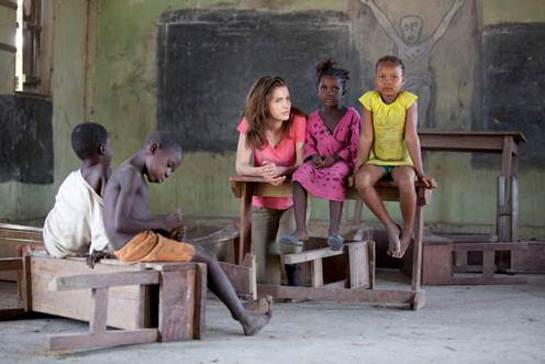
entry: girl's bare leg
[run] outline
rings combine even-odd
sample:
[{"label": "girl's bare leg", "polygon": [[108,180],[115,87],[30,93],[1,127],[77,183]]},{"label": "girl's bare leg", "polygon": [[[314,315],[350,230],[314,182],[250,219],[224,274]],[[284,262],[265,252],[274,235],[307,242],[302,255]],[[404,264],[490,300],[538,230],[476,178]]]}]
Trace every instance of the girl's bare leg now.
[{"label": "girl's bare leg", "polygon": [[400,241],[401,249],[399,253],[393,255],[394,257],[401,258],[405,253],[410,243],[415,216],[416,204],[416,193],[414,185],[415,173],[412,167],[406,166],[400,166],[393,169],[392,174],[393,179],[399,190],[400,196],[400,207],[403,219],[403,227]]}]

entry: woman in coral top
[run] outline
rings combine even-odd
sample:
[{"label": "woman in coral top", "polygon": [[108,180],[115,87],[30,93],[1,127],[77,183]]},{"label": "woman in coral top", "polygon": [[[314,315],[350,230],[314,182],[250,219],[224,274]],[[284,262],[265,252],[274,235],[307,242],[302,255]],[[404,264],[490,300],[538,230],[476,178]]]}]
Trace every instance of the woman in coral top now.
[{"label": "woman in coral top", "polygon": [[[260,176],[273,185],[280,185],[302,163],[306,121],[305,115],[292,107],[288,86],[284,80],[276,76],[264,76],[257,80],[252,86],[247,96],[244,115],[238,126],[239,136],[236,159],[236,171],[237,175]],[[257,279],[260,283],[281,285],[281,265],[276,239],[293,231],[295,227],[291,197],[253,197],[252,203],[252,252],[256,255],[257,267]]]}]

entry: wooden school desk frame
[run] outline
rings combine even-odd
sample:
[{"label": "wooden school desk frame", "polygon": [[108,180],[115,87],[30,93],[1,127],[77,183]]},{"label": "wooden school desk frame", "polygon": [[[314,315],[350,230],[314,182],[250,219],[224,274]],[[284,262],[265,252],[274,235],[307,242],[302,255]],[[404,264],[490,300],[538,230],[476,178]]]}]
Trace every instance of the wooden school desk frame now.
[{"label": "wooden school desk frame", "polygon": [[[88,268],[85,259],[76,257],[58,259],[48,256],[44,251],[41,229],[16,225],[0,224],[0,246],[8,250],[14,257],[0,258],[0,273],[13,273],[3,278],[18,282],[18,295],[22,301],[23,308],[0,309],[0,320],[14,320],[29,317],[36,313],[54,315],[90,322],[89,332],[85,333],[52,335],[48,345],[51,350],[79,350],[158,341],[162,342],[201,339],[204,328],[204,314],[207,284],[206,265],[198,263],[144,263],[129,265],[114,259],[104,259],[92,270]],[[255,256],[248,254],[240,265],[219,262],[231,280],[239,296],[246,299],[257,297],[255,269]],[[114,331],[105,330],[107,326],[122,329]],[[212,237],[225,235],[216,233]]]},{"label": "wooden school desk frame", "polygon": [[[329,300],[347,302],[362,302],[407,304],[413,309],[417,310],[425,305],[425,294],[421,287],[422,255],[422,243],[424,220],[423,207],[431,201],[432,189],[426,189],[421,182],[415,182],[415,187],[417,194],[417,205],[415,217],[414,234],[412,245],[414,249],[411,284],[410,290],[347,289],[341,288],[291,287],[277,286],[276,290],[268,286],[258,285],[258,295],[271,294],[277,298],[312,299]],[[283,197],[291,195],[291,183],[285,183],[276,187],[266,183],[262,177],[240,176],[235,176],[230,178],[232,189],[235,196],[241,199],[240,212],[240,236],[238,242],[236,257],[239,262],[243,256],[251,251],[251,202],[253,196],[279,196]],[[399,192],[393,182],[381,181],[376,184],[377,191],[383,200],[390,201],[399,201]],[[359,199],[357,192],[353,187],[348,194],[348,199]],[[433,181],[434,188],[437,185]]]}]

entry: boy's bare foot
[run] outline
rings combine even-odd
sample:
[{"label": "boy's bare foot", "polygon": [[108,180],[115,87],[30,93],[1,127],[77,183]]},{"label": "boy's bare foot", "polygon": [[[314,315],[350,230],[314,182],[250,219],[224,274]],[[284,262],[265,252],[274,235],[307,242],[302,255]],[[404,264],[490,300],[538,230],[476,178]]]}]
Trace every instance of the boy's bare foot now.
[{"label": "boy's bare foot", "polygon": [[251,311],[255,313],[259,313],[263,314],[265,313],[272,312],[272,308],[273,300],[272,296],[268,295],[264,296],[266,297],[260,297],[259,299],[245,302],[243,305],[246,310]]},{"label": "boy's bare foot", "polygon": [[397,256],[401,251],[401,246],[400,239],[401,229],[398,224],[393,224],[387,228],[389,247],[387,254],[393,257],[397,257]]},{"label": "boy's bare foot", "polygon": [[393,256],[397,258],[402,258],[406,252],[410,244],[411,238],[411,234],[410,232],[406,232],[404,231],[401,236],[400,243],[400,250],[399,254]]},{"label": "boy's bare foot", "polygon": [[241,321],[242,326],[244,331],[244,335],[248,336],[252,336],[258,333],[262,328],[268,324],[271,318],[272,314],[272,309],[270,309],[265,313],[257,313],[249,311],[246,312],[245,319]]}]

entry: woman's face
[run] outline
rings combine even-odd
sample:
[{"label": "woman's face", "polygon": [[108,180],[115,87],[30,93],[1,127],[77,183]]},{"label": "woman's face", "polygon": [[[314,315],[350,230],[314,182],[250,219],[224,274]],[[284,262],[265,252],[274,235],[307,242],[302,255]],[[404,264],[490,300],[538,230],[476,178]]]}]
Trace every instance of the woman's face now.
[{"label": "woman's face", "polygon": [[269,117],[274,120],[280,121],[284,121],[288,120],[290,116],[291,106],[291,101],[289,91],[286,86],[280,86],[273,89],[269,103],[268,108],[269,113]]}]

